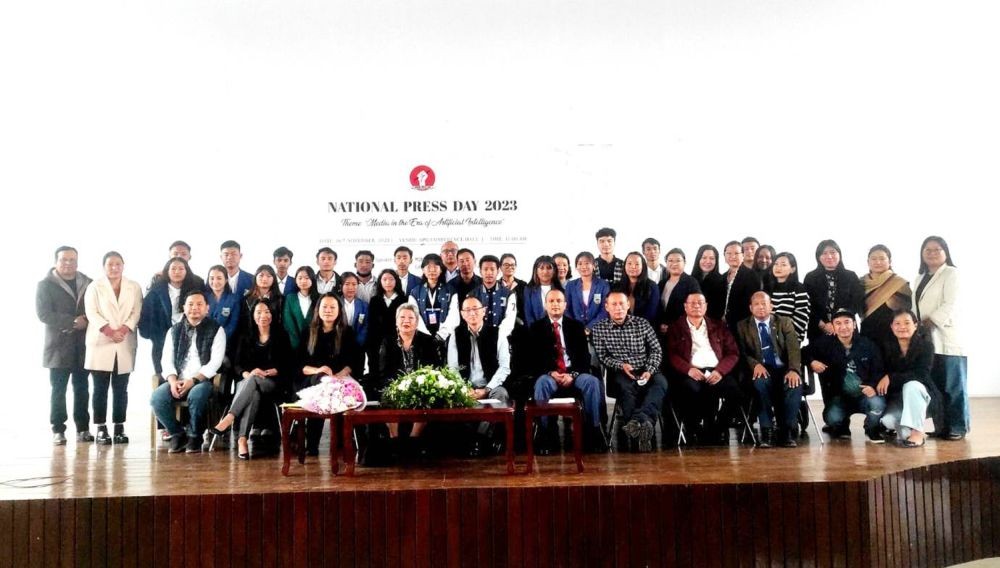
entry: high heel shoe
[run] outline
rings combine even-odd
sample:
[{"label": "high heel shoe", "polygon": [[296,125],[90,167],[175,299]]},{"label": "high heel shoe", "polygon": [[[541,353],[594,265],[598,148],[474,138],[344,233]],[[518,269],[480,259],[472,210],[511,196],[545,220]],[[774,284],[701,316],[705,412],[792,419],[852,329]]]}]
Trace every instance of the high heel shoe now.
[{"label": "high heel shoe", "polygon": [[251,459],[251,455],[248,451],[247,453],[238,453],[238,459],[248,461]]},{"label": "high heel shoe", "polygon": [[210,434],[217,437],[223,437],[229,434],[232,429],[232,425],[224,430],[219,430],[214,427],[210,427],[209,430]]}]

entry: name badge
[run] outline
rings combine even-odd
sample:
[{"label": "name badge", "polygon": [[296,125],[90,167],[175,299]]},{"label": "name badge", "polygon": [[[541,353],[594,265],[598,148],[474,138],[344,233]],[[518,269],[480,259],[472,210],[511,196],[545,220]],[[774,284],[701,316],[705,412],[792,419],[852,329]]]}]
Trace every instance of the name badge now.
[{"label": "name badge", "polygon": [[427,314],[428,320],[428,325],[434,325],[438,323],[437,316],[436,312],[430,311],[429,310]]},{"label": "name badge", "polygon": [[229,307],[223,307],[221,311],[221,315],[224,317],[229,317],[231,313],[231,308]]},{"label": "name badge", "polygon": [[365,319],[365,315],[367,314],[359,314],[358,317],[358,322],[359,324],[363,324]]},{"label": "name badge", "polygon": [[501,307],[505,307],[507,302],[507,298],[506,297],[502,297],[500,300],[500,305]]},{"label": "name badge", "polygon": [[600,302],[601,300],[601,296],[603,296],[599,293],[595,293],[593,298],[595,302]]}]

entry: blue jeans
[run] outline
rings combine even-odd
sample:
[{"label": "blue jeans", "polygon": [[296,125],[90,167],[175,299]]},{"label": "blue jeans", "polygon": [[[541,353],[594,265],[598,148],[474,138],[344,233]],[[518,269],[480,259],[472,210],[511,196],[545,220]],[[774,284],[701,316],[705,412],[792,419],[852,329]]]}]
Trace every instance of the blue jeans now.
[{"label": "blue jeans", "polygon": [[865,415],[864,426],[866,433],[877,426],[886,408],[886,402],[884,397],[878,395],[869,397],[862,394],[856,397],[846,396],[841,393],[832,397],[824,409],[823,413],[826,424],[834,428],[845,428],[849,426],[849,419],[852,414],[860,413]]},{"label": "blue jeans", "polygon": [[777,427],[787,429],[797,426],[803,388],[801,383],[796,388],[789,388],[784,380],[787,368],[767,368],[770,377],[753,380],[753,384],[758,395],[760,407],[758,415],[759,424],[761,428],[771,428],[774,421],[774,415],[778,414],[780,419]]},{"label": "blue jeans", "polygon": [[88,412],[89,398],[89,387],[88,380],[89,372],[83,369],[53,368],[50,372],[51,395],[50,400],[50,421],[53,433],[63,433],[66,429],[67,412],[66,395],[67,386],[72,376],[73,399],[73,417],[77,432],[84,432],[89,430],[90,417]]},{"label": "blue jeans", "polygon": [[[600,379],[588,373],[582,373],[574,379],[572,387],[568,389],[562,389],[549,374],[541,375],[536,379],[534,391],[534,400],[541,402],[549,401],[556,393],[574,396],[578,393],[582,395],[585,420],[589,425],[596,427],[601,426],[600,415],[600,408],[603,402]],[[547,417],[540,417],[543,426],[547,426]]]},{"label": "blue jeans", "polygon": [[941,426],[935,425],[936,430],[944,430],[952,434],[967,434],[970,429],[970,419],[967,386],[967,357],[959,356],[935,354],[930,376],[943,396],[943,404],[945,419],[945,424]]},{"label": "blue jeans", "polygon": [[[206,427],[205,418],[213,388],[211,380],[205,380],[195,385],[186,395],[190,419],[186,432],[190,437],[197,437],[202,435]],[[171,435],[183,434],[185,430],[180,423],[176,420],[173,405],[175,400],[171,394],[169,382],[164,382],[155,389],[151,398],[151,406],[156,417]]]}]

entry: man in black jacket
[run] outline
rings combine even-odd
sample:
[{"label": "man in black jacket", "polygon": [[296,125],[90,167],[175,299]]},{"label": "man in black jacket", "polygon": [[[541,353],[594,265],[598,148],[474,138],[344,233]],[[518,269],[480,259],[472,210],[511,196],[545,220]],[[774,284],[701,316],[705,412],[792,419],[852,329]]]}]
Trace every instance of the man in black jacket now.
[{"label": "man in black jacket", "polygon": [[840,309],[833,316],[834,335],[821,337],[807,348],[807,360],[812,370],[820,375],[820,380],[828,390],[829,398],[824,409],[824,420],[831,429],[831,436],[850,439],[849,421],[851,414],[860,413],[865,415],[864,427],[870,441],[876,443],[884,443],[879,424],[886,407],[885,398],[877,393],[877,384],[884,374],[879,349],[871,340],[857,333],[854,312],[846,309]]},{"label": "man in black jacket", "polygon": [[[545,308],[547,317],[537,321],[530,327],[530,344],[532,351],[530,367],[535,377],[534,400],[541,402],[547,401],[555,396],[582,396],[584,413],[584,439],[589,450],[599,451],[607,448],[600,425],[600,406],[604,403],[600,380],[591,373],[590,356],[584,324],[563,316],[567,304],[562,291],[553,289],[545,296]],[[549,427],[550,421],[543,417],[538,451],[542,456],[551,452],[557,439],[554,421]]]},{"label": "man in black jacket", "polygon": [[77,271],[77,250],[68,246],[62,246],[55,251],[55,266],[37,286],[36,301],[36,313],[45,326],[45,339],[42,365],[50,370],[51,395],[50,402],[50,417],[54,445],[64,445],[67,415],[66,398],[67,385],[72,377],[73,393],[73,417],[76,428],[78,442],[90,442],[95,439],[89,431],[89,400],[88,373],[84,368],[84,338],[88,323],[84,310],[84,294],[92,279]]}]

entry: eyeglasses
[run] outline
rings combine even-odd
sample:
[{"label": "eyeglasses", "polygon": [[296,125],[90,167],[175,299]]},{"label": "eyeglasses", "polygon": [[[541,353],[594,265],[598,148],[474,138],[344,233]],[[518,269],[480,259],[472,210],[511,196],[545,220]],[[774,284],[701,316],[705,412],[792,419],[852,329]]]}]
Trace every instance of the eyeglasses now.
[{"label": "eyeglasses", "polygon": [[461,310],[464,313],[474,313],[483,310],[485,310],[485,307],[480,306],[480,307],[469,308],[465,308]]}]

